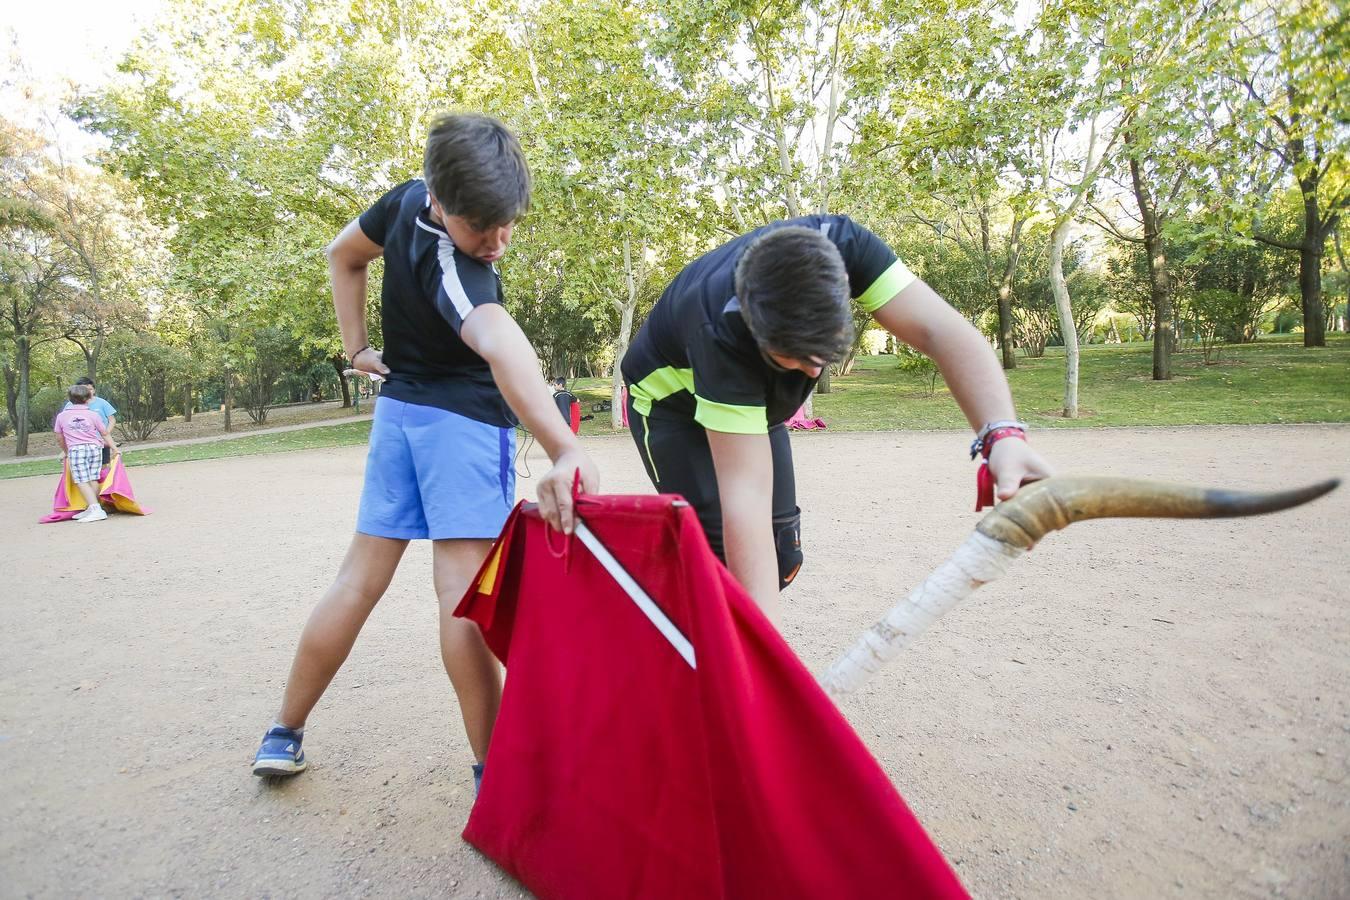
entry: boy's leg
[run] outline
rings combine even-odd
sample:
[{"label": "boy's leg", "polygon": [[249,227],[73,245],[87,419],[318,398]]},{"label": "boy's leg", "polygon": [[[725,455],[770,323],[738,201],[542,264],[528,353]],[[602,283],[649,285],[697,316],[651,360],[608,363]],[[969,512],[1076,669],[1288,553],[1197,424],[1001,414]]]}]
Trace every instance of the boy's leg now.
[{"label": "boy's leg", "polygon": [[364,623],[389,584],[408,542],[358,533],[353,538],[346,556],[333,583],[313,610],[302,632],[284,692],[278,723],[295,730],[303,728],[308,716],[349,654]]},{"label": "boy's leg", "polygon": [[501,699],[501,673],[497,661],[488,648],[476,623],[455,617],[453,613],[494,542],[482,539],[449,539],[433,541],[433,573],[440,614],[440,643],[443,663],[458,699],[465,728],[475,759],[480,763],[484,762]]},{"label": "boy's leg", "polygon": [[76,486],[86,503],[86,509],[91,510],[99,505],[97,490],[98,486],[97,482],[92,481],[88,482],[80,482]]}]

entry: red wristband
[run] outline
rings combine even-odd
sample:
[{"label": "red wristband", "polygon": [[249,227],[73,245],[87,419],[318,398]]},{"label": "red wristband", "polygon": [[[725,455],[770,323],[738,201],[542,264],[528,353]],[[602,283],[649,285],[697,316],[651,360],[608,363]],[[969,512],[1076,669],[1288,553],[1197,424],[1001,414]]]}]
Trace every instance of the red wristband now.
[{"label": "red wristband", "polygon": [[994,444],[1005,438],[1015,438],[1026,441],[1025,431],[1015,427],[1007,427],[993,430],[983,438],[980,451],[986,460],[981,462],[977,475],[977,504],[974,511],[978,512],[987,506],[992,508],[995,504],[994,488],[995,482],[987,462]]},{"label": "red wristband", "polygon": [[1014,427],[1006,427],[993,430],[985,436],[982,443],[981,452],[985,459],[989,458],[993,445],[1000,440],[1011,437],[1026,441],[1026,435],[1022,429]]}]

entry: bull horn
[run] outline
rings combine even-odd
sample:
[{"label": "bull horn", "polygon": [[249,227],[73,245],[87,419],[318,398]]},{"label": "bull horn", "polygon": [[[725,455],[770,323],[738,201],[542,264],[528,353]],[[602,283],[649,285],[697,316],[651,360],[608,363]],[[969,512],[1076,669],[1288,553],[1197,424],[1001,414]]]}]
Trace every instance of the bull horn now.
[{"label": "bull horn", "polygon": [[1112,517],[1202,518],[1248,516],[1284,510],[1308,502],[1336,489],[1340,480],[1332,479],[1290,491],[1263,494],[1199,488],[1128,479],[1084,476],[1047,479],[1024,488],[1013,498],[987,514],[957,551],[856,641],[820,678],[821,686],[835,699],[851,693],[937,620],[976,589],[1002,576],[1011,564],[1048,533],[1086,519]]},{"label": "bull horn", "polygon": [[1022,488],[1014,498],[996,507],[979,522],[976,530],[996,540],[1029,550],[1049,532],[1062,529],[1075,522],[1098,518],[1141,517],[1174,518],[1215,518],[1257,515],[1289,509],[1325,495],[1337,487],[1340,480],[1331,479],[1292,490],[1270,493],[1258,493],[1202,488],[1136,479],[1092,476],[1050,478]]}]

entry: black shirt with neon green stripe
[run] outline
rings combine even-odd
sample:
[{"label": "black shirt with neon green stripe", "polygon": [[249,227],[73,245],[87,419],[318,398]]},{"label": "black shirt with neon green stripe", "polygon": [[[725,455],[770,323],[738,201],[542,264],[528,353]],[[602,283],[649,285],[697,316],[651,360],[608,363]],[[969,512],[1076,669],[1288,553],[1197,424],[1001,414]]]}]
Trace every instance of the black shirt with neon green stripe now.
[{"label": "black shirt with neon green stripe", "polygon": [[843,215],[815,215],[772,223],[718,247],[687,265],[662,293],[620,364],[637,412],[645,417],[693,419],[708,429],[721,432],[757,434],[789,419],[808,397],[817,379],[798,371],[780,371],[765,358],[744,321],[734,287],[734,272],[741,254],[761,233],[788,225],[818,229],[839,249],[849,278],[850,293],[868,313],[876,310],[914,280],[914,276],[878,236]]}]

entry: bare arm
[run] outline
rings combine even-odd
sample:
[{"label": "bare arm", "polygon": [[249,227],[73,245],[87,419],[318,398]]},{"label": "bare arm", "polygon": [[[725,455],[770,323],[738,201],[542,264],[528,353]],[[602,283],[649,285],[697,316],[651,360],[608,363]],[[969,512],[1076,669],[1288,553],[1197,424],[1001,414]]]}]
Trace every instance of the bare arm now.
[{"label": "bare arm", "polygon": [[[933,359],[973,430],[977,431],[989,422],[1017,419],[1008,383],[994,354],[978,330],[921,280],[915,280],[874,313],[877,322],[897,337]],[[1001,501],[1012,497],[1023,482],[1051,476],[1054,470],[1023,441],[1006,440],[996,443],[990,458],[990,469],[997,482],[997,496]]]},{"label": "bare arm", "polygon": [[777,622],[779,577],[772,530],[773,461],[768,434],[735,434],[709,430],[707,434],[718,483],[719,497],[722,509],[724,546],[728,568],[770,619]]},{"label": "bare arm", "polygon": [[366,373],[388,374],[389,370],[382,362],[381,353],[369,347],[369,338],[365,312],[369,264],[382,255],[382,247],[369,239],[361,228],[358,220],[352,220],[326,249],[335,310],[345,353],[350,360],[353,368]]},{"label": "bare arm", "polygon": [[510,314],[499,304],[485,304],[474,309],[464,320],[460,334],[465,343],[488,362],[495,382],[508,404],[548,454],[554,465],[540,480],[537,493],[541,513],[551,526],[571,534],[575,525],[572,491],[574,473],[580,470],[582,489],[589,494],[599,490],[599,476],[595,465],[565,422],[559,416],[549,388],[540,378],[538,358],[528,340]]},{"label": "bare arm", "polygon": [[109,447],[114,454],[121,453],[112,435],[111,430],[109,426],[104,426],[101,421],[95,417],[96,422],[106,445]]}]

